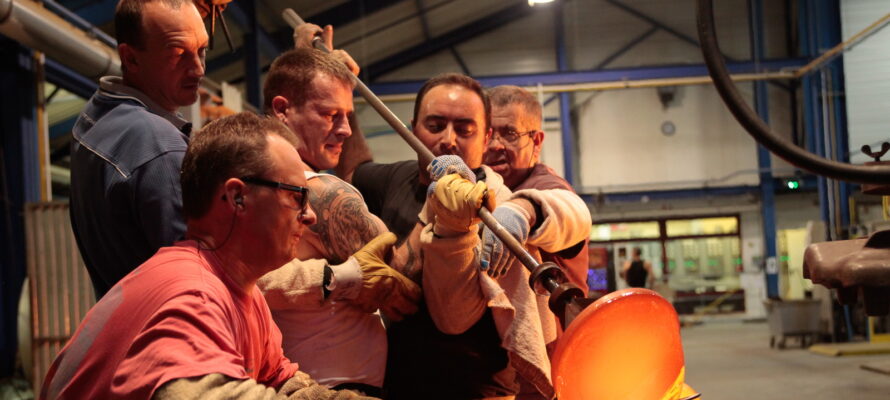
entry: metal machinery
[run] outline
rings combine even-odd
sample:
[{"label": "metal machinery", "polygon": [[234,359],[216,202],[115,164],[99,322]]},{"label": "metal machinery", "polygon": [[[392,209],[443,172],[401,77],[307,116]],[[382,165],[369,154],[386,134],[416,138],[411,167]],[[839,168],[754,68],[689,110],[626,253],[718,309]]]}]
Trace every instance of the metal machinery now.
[{"label": "metal machinery", "polygon": [[[880,154],[871,152],[870,147],[862,150],[876,158],[876,161],[860,165],[841,163],[818,156],[796,146],[772,132],[768,125],[747,105],[729,76],[718,45],[714,22],[712,0],[698,0],[697,24],[702,51],[712,79],[722,98],[734,116],[756,141],[778,156],[796,166],[816,174],[843,181],[863,183],[863,193],[884,195],[890,194],[890,166],[877,160],[890,146],[886,142]],[[845,304],[855,303],[860,295],[865,304],[867,315],[886,315],[890,310],[890,230],[875,233],[866,239],[846,240],[813,244],[805,252],[804,275],[815,283],[837,290],[840,301]],[[795,73],[797,79],[841,51],[846,43],[842,43]]]}]

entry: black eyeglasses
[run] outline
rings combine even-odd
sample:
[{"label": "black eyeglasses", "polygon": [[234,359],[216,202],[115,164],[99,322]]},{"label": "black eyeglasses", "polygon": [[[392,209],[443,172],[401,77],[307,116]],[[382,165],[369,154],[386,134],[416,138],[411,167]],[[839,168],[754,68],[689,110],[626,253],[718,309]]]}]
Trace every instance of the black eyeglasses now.
[{"label": "black eyeglasses", "polygon": [[517,132],[512,129],[499,129],[494,131],[494,137],[500,139],[503,143],[507,143],[512,144],[516,142],[523,136],[528,136],[532,135],[538,131],[536,130],[532,130],[525,132]]},{"label": "black eyeglasses", "polygon": [[261,178],[251,177],[241,177],[239,179],[246,183],[278,189],[293,192],[293,196],[294,200],[297,205],[298,206],[293,208],[301,213],[301,217],[305,215],[307,208],[308,188],[300,186],[291,185],[275,181],[266,180]]}]

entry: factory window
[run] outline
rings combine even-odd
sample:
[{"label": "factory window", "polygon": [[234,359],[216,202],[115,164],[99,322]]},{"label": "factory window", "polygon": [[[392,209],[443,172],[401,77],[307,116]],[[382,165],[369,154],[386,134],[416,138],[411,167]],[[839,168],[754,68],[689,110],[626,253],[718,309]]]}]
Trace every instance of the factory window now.
[{"label": "factory window", "polygon": [[594,224],[591,230],[590,241],[596,241],[634,240],[643,239],[656,239],[660,237],[659,221],[645,221],[643,222],[626,222],[614,223]]},{"label": "factory window", "polygon": [[739,273],[742,269],[739,222],[739,215],[720,215],[712,216],[667,218],[639,221],[604,221],[592,226],[590,251],[598,251],[603,254],[601,262],[591,263],[592,270],[607,269],[606,277],[610,279],[608,290],[626,288],[626,283],[620,276],[621,267],[629,260],[634,249],[640,249],[643,260],[651,263],[656,280],[655,289],[667,297],[681,314],[700,312],[728,312],[744,310],[744,294],[741,290]]},{"label": "factory window", "polygon": [[703,218],[676,220],[668,220],[666,223],[667,236],[671,237],[682,236],[706,235],[734,234],[738,233],[738,218],[733,216],[725,217]]}]

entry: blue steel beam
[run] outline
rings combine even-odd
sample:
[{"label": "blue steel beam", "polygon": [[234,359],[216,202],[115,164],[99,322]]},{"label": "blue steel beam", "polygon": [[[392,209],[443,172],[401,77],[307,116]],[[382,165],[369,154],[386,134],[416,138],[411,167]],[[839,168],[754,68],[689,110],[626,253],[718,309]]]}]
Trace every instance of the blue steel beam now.
[{"label": "blue steel beam", "polygon": [[[568,93],[560,93],[560,119],[561,135],[563,151],[563,178],[571,185],[575,185],[575,161],[576,151],[571,112],[571,106],[572,96]],[[568,71],[568,57],[564,37],[564,20],[563,3],[561,1],[553,8],[554,14],[556,58],[558,71],[563,72]]]},{"label": "blue steel beam", "polygon": [[[765,271],[767,296],[771,298],[779,297],[776,218],[775,207],[775,188],[771,170],[771,160],[769,151],[761,145],[757,144],[757,153],[760,183],[762,225],[765,250],[765,258],[771,262],[775,269]],[[755,63],[759,62],[764,56],[763,11],[762,0],[749,0],[749,32],[751,39],[751,53]],[[769,97],[766,82],[760,81],[754,83],[754,106],[759,116],[765,123],[769,124]]]},{"label": "blue steel beam", "polygon": [[[845,93],[845,86],[843,66],[843,53],[825,66],[830,86],[828,91],[830,99],[823,99],[823,101],[831,101],[831,109],[833,113],[831,120],[835,131],[834,158],[840,162],[850,162],[849,147],[849,133],[846,118],[846,103],[842,93]],[[823,44],[830,46],[843,40],[841,31],[840,10],[840,5],[838,1],[822,1],[821,21],[818,26],[826,32]],[[839,217],[840,233],[839,239],[847,239],[850,222],[849,198],[853,189],[849,182],[841,181],[835,181],[838,188],[838,202],[836,210]]]},{"label": "blue steel beam", "polygon": [[53,125],[49,129],[49,136],[50,140],[54,140],[69,134],[72,130],[78,118],[78,115],[76,115],[63,121],[60,121]]},{"label": "blue steel beam", "polygon": [[519,2],[455,28],[443,34],[418,45],[406,49],[374,63],[363,69],[363,73],[366,81],[372,81],[382,75],[475,37],[498,28],[518,19],[529,15],[533,10],[525,2]]},{"label": "blue steel beam", "polygon": [[259,26],[256,16],[255,2],[247,2],[237,8],[243,13],[243,21],[246,31],[244,35],[244,44],[243,48],[245,53],[244,64],[247,101],[251,104],[258,108],[262,108],[261,79],[260,52],[262,47],[262,31]]},{"label": "blue steel beam", "polygon": [[589,204],[594,204],[603,201],[606,203],[637,203],[645,201],[672,200],[690,198],[697,198],[737,196],[755,193],[759,190],[759,186],[730,186],[726,187],[710,187],[690,189],[682,189],[647,192],[628,192],[597,194],[582,194],[581,197]]},{"label": "blue steel beam", "polygon": [[[808,150],[819,156],[825,157],[827,153],[824,140],[825,134],[822,123],[824,115],[819,99],[822,91],[822,83],[817,74],[809,74],[802,77],[804,121],[804,127]],[[818,56],[820,43],[818,35],[816,6],[812,0],[802,0],[799,4],[799,19],[800,54],[811,57]],[[830,206],[828,182],[824,176],[819,176],[817,179],[821,218],[828,228],[828,240],[836,240],[831,229],[832,213]]]},{"label": "blue steel beam", "polygon": [[98,83],[81,75],[58,62],[52,59],[46,58],[44,66],[45,75],[45,79],[49,82],[81,97],[87,99],[91,97],[98,87]]},{"label": "blue steel beam", "polygon": [[[585,193],[580,195],[589,205],[601,202],[607,203],[639,203],[645,201],[653,201],[687,199],[695,199],[738,196],[752,194],[760,194],[761,186],[743,186],[709,187],[652,191],[618,192],[597,194]],[[801,176],[802,184],[800,189],[779,191],[783,193],[793,193],[810,192],[815,190],[816,180],[812,175]],[[784,184],[783,178],[772,178],[774,187],[779,188]]]},{"label": "blue steel beam", "polygon": [[[116,49],[116,40],[95,26],[96,24],[85,19],[76,13],[70,10],[63,5],[55,1],[49,0],[44,0],[43,3],[44,7],[56,14],[60,16],[67,21],[80,29],[85,31],[111,47]],[[112,8],[112,14],[109,18],[113,17],[113,5]]]},{"label": "blue steel beam", "polygon": [[65,2],[61,3],[76,13],[79,17],[93,25],[98,26],[104,25],[111,22],[113,19],[116,6],[119,0],[97,0],[86,3],[76,4],[74,2]]},{"label": "blue steel beam", "polygon": [[[562,85],[604,82],[691,77],[708,75],[707,68],[703,63],[694,65],[680,65],[609,69],[598,71],[578,71],[532,74],[478,77],[475,78],[488,87],[503,85],[534,86],[539,84],[546,85]],[[750,62],[736,63],[731,63],[726,66],[732,74],[739,74],[777,71],[799,68],[807,64],[808,59],[800,58],[790,59],[766,60],[759,63]],[[377,95],[416,93],[424,81],[378,82],[369,86]]]},{"label": "blue steel beam", "polygon": [[34,74],[31,52],[17,43],[0,36],[0,93],[7,94],[0,97],[0,173],[0,283],[0,362],[0,377],[12,376],[16,371],[18,304],[26,269],[24,219],[24,205],[28,202],[40,201],[39,176],[39,162],[34,162],[37,158],[36,145],[37,140]]},{"label": "blue steel beam", "polygon": [[223,14],[225,17],[229,17],[233,20],[247,32],[256,34],[260,50],[269,57],[273,58],[278,56],[283,51],[281,50],[290,48],[292,44],[288,45],[279,45],[268,32],[263,29],[256,21],[255,13],[256,5],[255,1],[240,2],[232,1]]}]

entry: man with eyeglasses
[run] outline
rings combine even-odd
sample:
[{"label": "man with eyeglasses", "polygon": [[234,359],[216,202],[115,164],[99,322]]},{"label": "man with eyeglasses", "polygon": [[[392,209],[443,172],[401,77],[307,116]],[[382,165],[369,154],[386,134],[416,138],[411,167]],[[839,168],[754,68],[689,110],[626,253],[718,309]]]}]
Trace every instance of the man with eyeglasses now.
[{"label": "man with eyeglasses", "polygon": [[[258,283],[270,305],[274,319],[283,332],[285,355],[301,364],[301,368],[322,384],[339,389],[353,389],[369,395],[381,396],[383,386],[387,349],[386,335],[379,310],[391,320],[398,320],[415,311],[421,295],[419,286],[380,260],[391,248],[396,239],[379,219],[368,211],[360,194],[349,184],[334,176],[321,172],[338,166],[343,141],[352,134],[349,121],[353,114],[352,91],[353,87],[352,74],[344,64],[358,68],[355,64],[311,48],[311,41],[300,39],[322,31],[317,26],[305,24],[294,35],[299,48],[282,54],[272,63],[264,85],[264,101],[266,113],[287,125],[301,139],[298,148],[302,161],[301,167],[310,188],[308,202],[318,214],[318,222],[309,229],[299,247],[297,257],[286,265],[262,278]],[[332,32],[329,27],[325,34],[329,46]]]},{"label": "man with eyeglasses", "polygon": [[[522,242],[533,242],[535,246],[528,246],[532,252],[539,252],[539,259],[556,263],[566,274],[569,280],[587,292],[586,277],[588,266],[588,256],[587,247],[591,217],[589,210],[584,202],[574,191],[571,185],[540,161],[540,154],[544,139],[542,128],[542,106],[532,94],[520,87],[505,85],[492,88],[487,91],[491,101],[493,138],[488,145],[483,162],[503,177],[505,184],[514,194],[532,200],[535,211],[533,218],[527,218],[522,209],[514,207],[507,203],[494,210],[493,214],[510,233]],[[521,264],[501,243],[488,228],[484,228],[482,236],[482,260],[489,262],[489,270],[496,274],[510,268],[524,268]],[[539,299],[539,311],[548,348],[552,352],[561,328],[555,316],[549,309],[544,297]],[[537,236],[549,230],[532,221],[545,221],[559,224],[557,236],[547,241]],[[535,392],[528,384],[524,384],[521,399],[537,398]]]},{"label": "man with eyeglasses", "polygon": [[255,284],[259,278],[293,258],[305,229],[316,221],[316,215],[306,202],[306,179],[297,167],[301,162],[294,133],[277,121],[245,112],[210,123],[194,137],[183,159],[181,177],[183,209],[187,227],[186,239],[164,248],[118,282],[90,311],[50,368],[39,396],[44,399],[150,399],[215,398],[270,399],[276,398],[338,400],[369,399],[348,391],[334,392],[316,383],[281,353],[281,333],[273,321],[265,301]]}]

